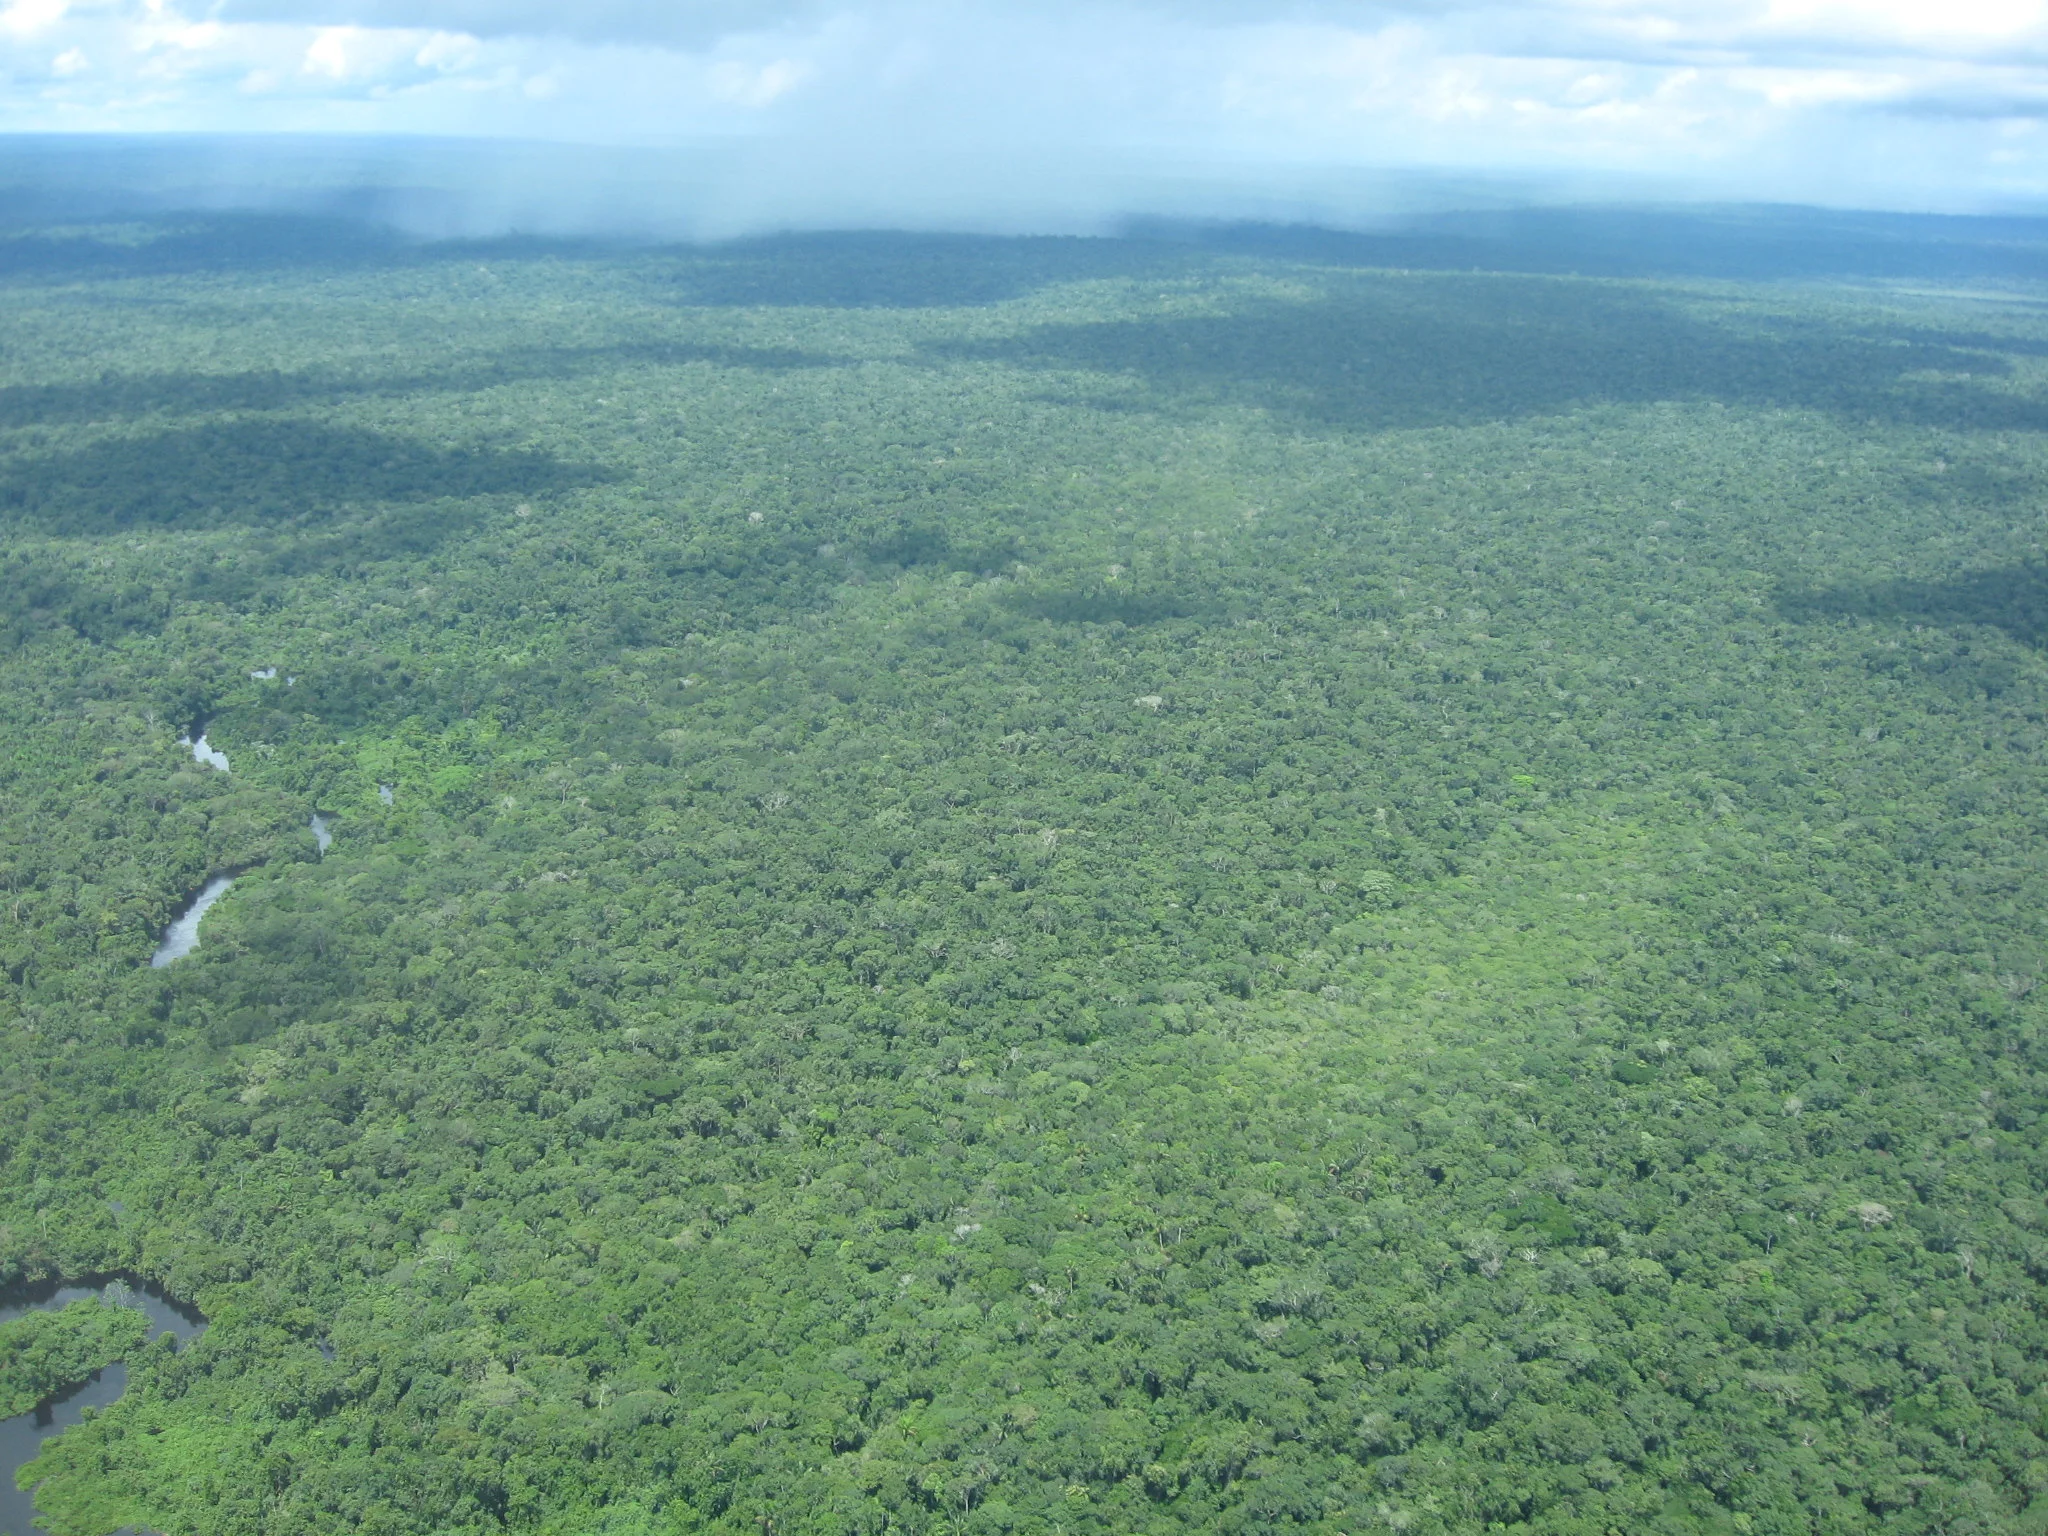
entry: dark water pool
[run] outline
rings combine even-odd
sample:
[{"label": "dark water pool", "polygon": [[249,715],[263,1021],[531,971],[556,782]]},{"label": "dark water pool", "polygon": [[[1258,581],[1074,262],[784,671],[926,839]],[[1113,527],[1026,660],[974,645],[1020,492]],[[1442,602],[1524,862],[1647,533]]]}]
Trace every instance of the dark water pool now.
[{"label": "dark water pool", "polygon": [[[84,1408],[109,1406],[126,1390],[126,1367],[117,1362],[31,1412],[0,1421],[0,1536],[41,1536],[32,1525],[35,1512],[31,1492],[15,1487],[16,1469],[37,1457],[44,1440],[79,1422]],[[153,1287],[116,1277],[63,1286],[48,1286],[0,1295],[0,1325],[33,1310],[54,1309],[91,1297],[137,1307],[148,1315],[150,1338],[169,1330],[183,1342],[199,1337],[207,1325],[199,1313],[168,1298]]]}]

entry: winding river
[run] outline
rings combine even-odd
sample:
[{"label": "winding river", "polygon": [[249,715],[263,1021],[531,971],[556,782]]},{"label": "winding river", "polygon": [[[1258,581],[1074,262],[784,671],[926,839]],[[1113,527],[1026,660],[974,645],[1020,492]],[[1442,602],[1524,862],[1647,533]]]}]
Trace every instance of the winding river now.
[{"label": "winding river", "polygon": [[210,907],[235,884],[232,876],[219,875],[209,880],[193,900],[170,924],[150,963],[153,969],[168,965],[190,953],[199,944],[199,924]]},{"label": "winding river", "polygon": [[[119,1399],[126,1387],[126,1366],[117,1362],[100,1370],[81,1383],[27,1413],[0,1421],[0,1536],[43,1536],[32,1527],[35,1514],[32,1491],[16,1488],[15,1471],[36,1457],[46,1439],[79,1422],[86,1408],[105,1408]],[[140,1308],[149,1318],[149,1338],[170,1330],[184,1343],[204,1333],[207,1321],[197,1312],[170,1299],[154,1286],[138,1286],[128,1279],[113,1278],[60,1287],[44,1286],[0,1298],[0,1325],[33,1310],[56,1309],[90,1297]]]},{"label": "winding river", "polygon": [[[47,1439],[80,1422],[85,1410],[103,1408],[119,1400],[126,1388],[127,1366],[116,1361],[27,1413],[0,1421],[0,1536],[36,1536],[33,1492],[16,1487],[16,1470],[35,1459]],[[149,1317],[148,1338],[170,1331],[186,1340],[195,1339],[206,1329],[206,1320],[195,1310],[177,1303],[153,1285],[135,1285],[129,1278],[118,1277],[65,1286],[42,1286],[0,1297],[0,1326],[32,1310],[58,1309],[89,1297],[139,1308]],[[200,923],[211,906],[234,885],[233,875],[213,876],[170,924],[150,963],[154,969],[168,965],[197,948]],[[231,772],[228,757],[210,744],[203,730],[196,726],[178,738],[198,761],[224,773]],[[334,842],[329,822],[316,811],[308,825],[323,856]]]},{"label": "winding river", "polygon": [[[189,904],[172,920],[150,962],[151,968],[162,968],[191,953],[199,944],[199,926],[210,907],[234,885],[233,875],[215,875],[195,896]],[[198,724],[178,738],[179,743],[190,748],[195,760],[226,774],[231,771],[228,756],[211,746],[203,729]],[[319,854],[324,855],[334,842],[329,821],[315,811],[309,823]],[[390,803],[389,791],[379,786],[386,803]]]}]

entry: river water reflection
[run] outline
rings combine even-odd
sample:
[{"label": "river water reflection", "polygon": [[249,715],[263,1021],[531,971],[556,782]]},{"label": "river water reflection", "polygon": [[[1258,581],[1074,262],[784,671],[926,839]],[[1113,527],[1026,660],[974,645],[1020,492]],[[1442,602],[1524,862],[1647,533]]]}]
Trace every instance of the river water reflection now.
[{"label": "river water reflection", "polygon": [[208,765],[224,773],[230,772],[229,760],[225,754],[210,745],[206,735],[202,730],[195,740],[189,733],[179,736],[178,743],[191,749],[195,761]]},{"label": "river water reflection", "polygon": [[[126,1388],[126,1367],[117,1362],[94,1374],[90,1379],[28,1413],[0,1421],[0,1536],[43,1536],[32,1527],[35,1513],[32,1492],[16,1488],[16,1470],[35,1458],[46,1440],[79,1422],[85,1408],[104,1408],[118,1400]],[[11,1296],[0,1307],[0,1325],[33,1310],[57,1309],[90,1297],[140,1308],[149,1318],[149,1338],[170,1330],[186,1343],[203,1333],[207,1324],[199,1313],[172,1301],[155,1288],[136,1288],[119,1279],[69,1286],[40,1288]]]},{"label": "river water reflection", "polygon": [[234,884],[233,877],[223,875],[215,877],[206,884],[187,908],[172,921],[150,962],[152,968],[161,968],[191,952],[198,944],[200,923],[207,911]]}]

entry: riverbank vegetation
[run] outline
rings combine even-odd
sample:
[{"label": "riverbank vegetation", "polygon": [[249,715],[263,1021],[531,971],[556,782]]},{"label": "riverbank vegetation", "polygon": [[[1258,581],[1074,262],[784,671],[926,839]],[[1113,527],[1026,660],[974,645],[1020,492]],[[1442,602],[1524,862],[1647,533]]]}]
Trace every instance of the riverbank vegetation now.
[{"label": "riverbank vegetation", "polygon": [[[1311,256],[1110,242],[861,241],[628,254],[510,245],[171,269],[25,266],[0,285],[0,723],[0,1284],[121,1269],[153,1277],[213,1320],[194,1345],[128,1347],[130,1390],[28,1469],[53,1530],[196,1532],[1849,1532],[2024,1531],[2048,1509],[2048,1222],[2042,989],[2048,665],[2041,652],[2046,329],[2032,304],[1885,289],[1380,271]],[[164,924],[214,873],[242,871],[186,960],[148,968]],[[176,738],[201,721],[233,773],[204,768]]]},{"label": "riverbank vegetation", "polygon": [[79,1300],[59,1310],[33,1310],[0,1326],[0,1418],[27,1412],[109,1364],[142,1348],[149,1320],[140,1309],[91,1300]]}]

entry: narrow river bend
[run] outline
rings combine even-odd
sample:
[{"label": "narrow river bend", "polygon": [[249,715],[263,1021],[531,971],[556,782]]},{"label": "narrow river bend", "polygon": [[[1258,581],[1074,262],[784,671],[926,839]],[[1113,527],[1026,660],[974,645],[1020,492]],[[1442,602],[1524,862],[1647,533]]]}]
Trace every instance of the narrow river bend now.
[{"label": "narrow river bend", "polygon": [[[46,1440],[79,1422],[85,1408],[104,1408],[119,1400],[126,1388],[127,1367],[117,1362],[25,1414],[0,1421],[0,1536],[43,1536],[32,1527],[35,1513],[32,1491],[16,1488],[17,1469],[36,1458]],[[0,1325],[33,1310],[58,1309],[89,1297],[137,1307],[148,1315],[150,1339],[167,1331],[175,1333],[182,1344],[199,1337],[208,1325],[198,1312],[167,1297],[158,1288],[116,1278],[60,1287],[42,1286],[0,1300]]]}]

